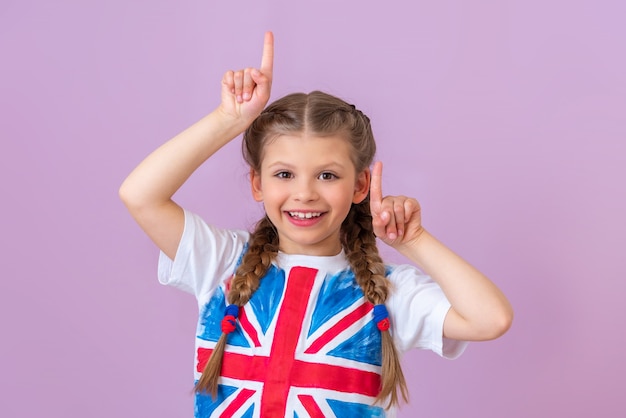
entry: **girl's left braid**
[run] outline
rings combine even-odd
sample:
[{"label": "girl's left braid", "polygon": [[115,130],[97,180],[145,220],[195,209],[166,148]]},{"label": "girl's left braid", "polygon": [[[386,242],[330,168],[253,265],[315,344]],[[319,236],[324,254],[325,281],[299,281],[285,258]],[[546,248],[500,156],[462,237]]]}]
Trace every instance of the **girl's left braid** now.
[{"label": "girl's left braid", "polygon": [[371,303],[375,305],[374,316],[381,334],[381,350],[382,354],[381,375],[381,386],[379,394],[376,399],[376,403],[388,401],[387,408],[400,402],[399,395],[406,403],[408,399],[408,391],[403,373],[400,364],[398,353],[389,330],[389,322],[386,308],[384,304],[389,292],[389,282],[386,277],[385,267],[378,252],[373,228],[368,196],[361,204],[353,204],[350,213],[342,225],[342,243],[347,257],[354,272],[357,282],[363,290],[365,298]]}]

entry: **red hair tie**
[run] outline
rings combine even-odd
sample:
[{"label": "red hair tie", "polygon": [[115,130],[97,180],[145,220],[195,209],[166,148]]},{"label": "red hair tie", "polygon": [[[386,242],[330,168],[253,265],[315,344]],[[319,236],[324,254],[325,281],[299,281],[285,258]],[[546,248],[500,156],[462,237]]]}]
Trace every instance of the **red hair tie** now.
[{"label": "red hair tie", "polygon": [[228,334],[232,332],[236,329],[236,319],[238,315],[239,307],[236,305],[232,304],[227,306],[224,313],[224,317],[221,322],[221,329],[224,334]]}]

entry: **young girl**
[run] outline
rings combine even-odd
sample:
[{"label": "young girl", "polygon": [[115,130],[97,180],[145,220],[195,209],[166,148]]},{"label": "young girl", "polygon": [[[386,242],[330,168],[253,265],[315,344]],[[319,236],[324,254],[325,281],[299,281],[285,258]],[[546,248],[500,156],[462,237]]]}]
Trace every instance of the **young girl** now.
[{"label": "young girl", "polygon": [[[220,107],[153,152],[125,180],[119,194],[134,218],[162,251],[159,263],[159,281],[195,294],[200,310],[196,341],[196,417],[238,416],[251,417],[394,416],[400,398],[408,399],[398,353],[414,347],[428,349],[451,359],[461,354],[468,341],[489,340],[504,334],[512,322],[512,311],[508,301],[492,282],[438,241],[422,227],[418,201],[402,196],[383,196],[381,189],[382,164],[378,163],[370,170],[376,148],[368,117],[353,106],[321,92],[291,94],[264,108],[270,96],[273,62],[273,34],[266,34],[261,68],[227,72],[223,77]],[[264,205],[266,215],[252,232],[217,229],[173,202],[171,196],[202,163],[244,131],[243,156],[249,164],[252,196]],[[376,237],[422,267],[384,265],[378,253]]]}]

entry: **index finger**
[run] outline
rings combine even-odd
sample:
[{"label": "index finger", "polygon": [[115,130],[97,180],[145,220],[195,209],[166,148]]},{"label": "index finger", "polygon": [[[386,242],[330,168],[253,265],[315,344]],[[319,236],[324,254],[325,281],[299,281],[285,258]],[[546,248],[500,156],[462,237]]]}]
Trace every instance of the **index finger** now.
[{"label": "index finger", "polygon": [[382,204],[382,162],[379,161],[374,164],[371,174],[370,193],[370,202],[371,208],[374,213],[378,213]]},{"label": "index finger", "polygon": [[263,52],[261,64],[260,71],[267,76],[271,77],[273,70],[274,46],[274,41],[273,32],[269,31],[265,33]]}]

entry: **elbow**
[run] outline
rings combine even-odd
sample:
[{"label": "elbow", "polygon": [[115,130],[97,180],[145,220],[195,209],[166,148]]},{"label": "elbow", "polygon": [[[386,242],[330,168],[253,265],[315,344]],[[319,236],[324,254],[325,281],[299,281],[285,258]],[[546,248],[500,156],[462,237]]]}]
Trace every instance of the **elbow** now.
[{"label": "elbow", "polygon": [[130,194],[129,185],[129,179],[125,178],[123,182],[121,184],[118,190],[118,194],[120,198],[124,203]]},{"label": "elbow", "polygon": [[122,184],[118,190],[118,195],[121,201],[125,204],[126,204],[128,197],[128,193],[125,186],[125,183],[122,183]]},{"label": "elbow", "polygon": [[483,330],[483,340],[491,340],[496,339],[500,337],[506,333],[511,327],[513,322],[514,313],[512,308],[509,306],[497,313],[493,314],[491,320],[487,326]]},{"label": "elbow", "polygon": [[498,326],[495,330],[494,336],[493,340],[502,336],[511,328],[513,319],[513,316],[511,315],[501,322],[500,322]]},{"label": "elbow", "polygon": [[142,219],[146,217],[146,212],[149,208],[149,205],[142,201],[132,188],[122,183],[118,191],[118,195],[120,199],[124,205],[127,211],[133,219],[141,225],[142,223]]},{"label": "elbow", "polygon": [[118,191],[118,195],[120,199],[126,208],[133,218],[137,219],[140,215],[143,209],[143,206],[139,200],[136,193],[133,192],[132,188],[128,186],[125,181],[120,187]]},{"label": "elbow", "polygon": [[444,337],[452,339],[467,341],[485,341],[497,339],[506,333],[512,325],[513,319],[513,310],[508,303],[497,308],[493,305],[490,309],[486,309],[474,313],[475,315],[469,318],[461,316],[454,308],[451,309],[452,315],[448,315],[444,324]]},{"label": "elbow", "polygon": [[128,184],[126,180],[120,187],[118,191],[118,195],[120,199],[129,210],[136,208],[141,206],[137,200],[137,193],[134,193],[132,189]]},{"label": "elbow", "polygon": [[511,327],[513,320],[513,310],[508,306],[504,308],[496,310],[492,310],[485,312],[481,315],[481,319],[468,324],[468,333],[467,338],[461,338],[470,341],[485,341],[494,340],[505,334]]},{"label": "elbow", "polygon": [[133,203],[132,194],[128,189],[124,182],[120,187],[118,191],[118,195],[120,199],[123,203],[129,210],[133,207]]}]

